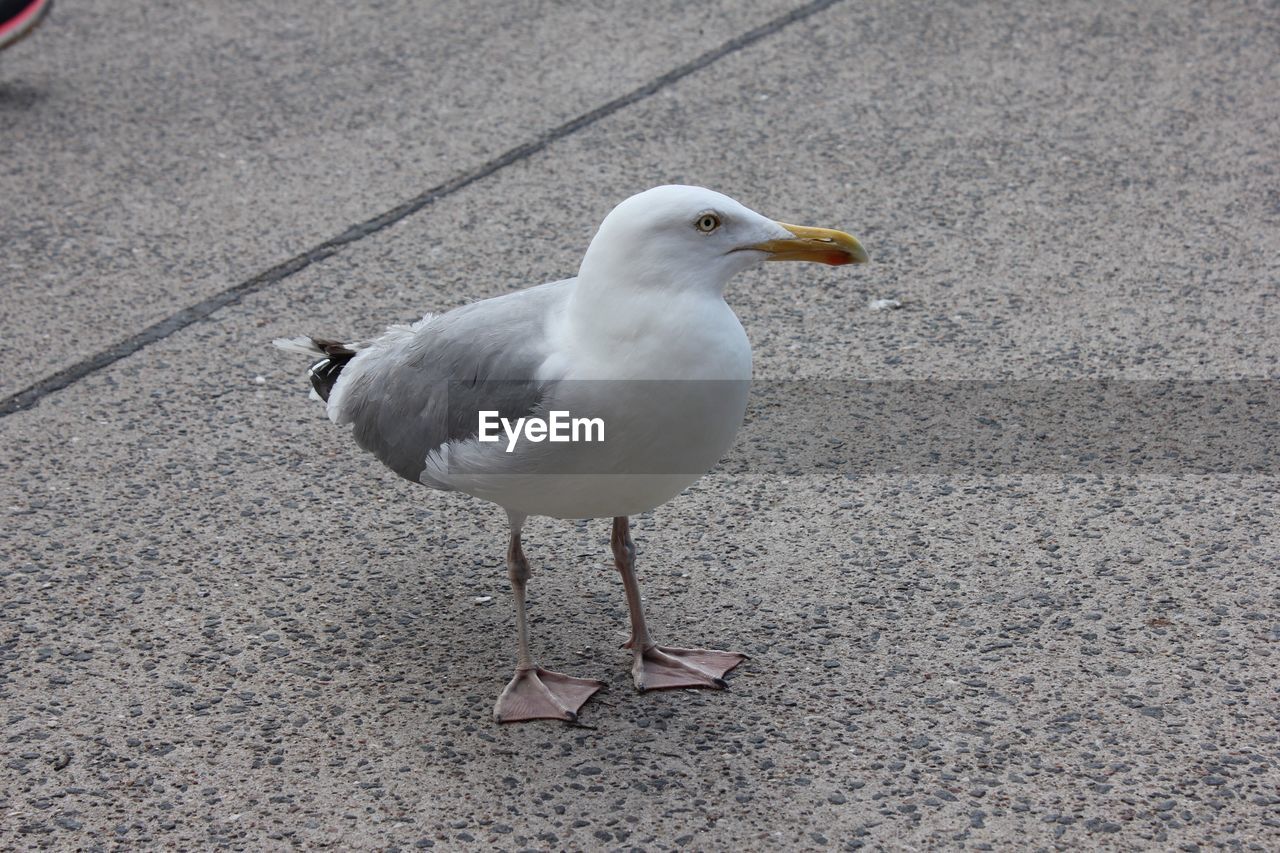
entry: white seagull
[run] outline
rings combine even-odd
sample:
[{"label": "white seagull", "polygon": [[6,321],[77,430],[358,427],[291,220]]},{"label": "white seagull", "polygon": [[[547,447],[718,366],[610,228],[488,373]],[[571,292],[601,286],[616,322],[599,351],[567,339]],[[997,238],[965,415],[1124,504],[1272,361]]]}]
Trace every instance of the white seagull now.
[{"label": "white seagull", "polygon": [[[802,260],[837,265],[868,260],[857,239],[840,231],[783,224],[762,216],[725,195],[696,186],[661,186],[633,196],[610,211],[587,248],[577,276],[492,298],[389,330],[370,342],[350,343],[307,337],[274,341],[279,348],[315,357],[309,377],[332,422],[352,425],[356,441],[399,475],[430,488],[461,491],[504,507],[511,527],[506,560],[514,594],[518,650],[515,675],[498,698],[493,715],[498,722],[544,719],[576,720],[579,709],[604,683],[536,667],[528,647],[524,592],[531,572],[521,546],[521,529],[528,516],[613,519],[611,545],[630,609],[634,683],[639,690],[691,687],[725,688],[724,675],[746,658],[741,653],[660,646],[652,640],[643,614],[628,518],[672,499],[712,467],[729,447],[743,419],[752,369],[750,344],[738,318],[723,297],[731,277],[764,261]],[[556,413],[574,416],[575,430],[556,429]]]}]

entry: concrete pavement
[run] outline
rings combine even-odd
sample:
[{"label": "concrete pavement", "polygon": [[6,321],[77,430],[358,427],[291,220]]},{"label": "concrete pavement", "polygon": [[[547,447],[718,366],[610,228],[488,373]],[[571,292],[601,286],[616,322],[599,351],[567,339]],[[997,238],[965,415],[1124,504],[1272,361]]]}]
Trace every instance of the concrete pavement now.
[{"label": "concrete pavement", "polygon": [[[782,3],[683,6],[654,17],[629,3],[590,12],[554,3],[382,3],[366,8],[336,2],[276,4],[268,11],[228,4],[169,10],[137,2],[103,7],[68,0],[40,30],[40,39],[6,54],[0,72],[0,118],[10,153],[4,168],[7,203],[0,212],[0,231],[6,235],[5,276],[23,284],[6,298],[4,330],[30,357],[0,367],[0,392],[6,396],[171,314],[363,222],[421,190],[440,184],[786,11]],[[646,39],[623,53],[612,48],[642,28]]]},{"label": "concrete pavement", "polygon": [[[13,847],[191,846],[486,849],[1271,848],[1280,836],[1276,643],[1280,641],[1276,471],[854,471],[726,466],[636,524],[642,589],[662,641],[748,651],[730,691],[635,695],[626,679],[625,603],[608,559],[607,523],[531,522],[533,648],[546,665],[610,683],[583,711],[588,728],[492,725],[487,714],[511,667],[513,635],[498,513],[467,498],[413,488],[359,453],[305,396],[304,365],[268,348],[270,338],[307,331],[348,335],[571,273],[596,223],[618,199],[657,182],[705,183],[783,220],[846,228],[864,239],[874,263],[857,271],[774,267],[739,279],[730,296],[755,346],[757,373],[767,379],[1276,379],[1277,361],[1276,14],[1249,6],[952,7],[838,3],[793,20],[397,221],[2,418],[5,754],[0,775],[0,840]],[[4,176],[6,254],[3,269],[4,393],[10,394],[255,275],[788,12],[784,3],[582,13],[572,6],[386,5],[362,17],[300,5],[267,22],[238,12],[125,5],[112,16],[63,0],[44,27],[0,63],[0,130],[20,153]],[[876,297],[900,299],[902,310],[870,311]]]}]

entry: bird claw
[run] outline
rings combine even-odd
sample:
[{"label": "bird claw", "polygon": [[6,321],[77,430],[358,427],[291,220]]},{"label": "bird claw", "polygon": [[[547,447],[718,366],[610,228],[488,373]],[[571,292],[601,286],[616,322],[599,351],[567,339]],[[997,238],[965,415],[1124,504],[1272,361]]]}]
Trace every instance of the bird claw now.
[{"label": "bird claw", "polygon": [[553,719],[573,723],[577,722],[579,710],[592,695],[605,686],[604,682],[594,679],[577,678],[538,667],[518,670],[501,694],[495,706],[494,717],[497,722],[505,723],[541,719]]},{"label": "bird claw", "polygon": [[636,688],[641,691],[682,688],[726,689],[728,685],[723,676],[748,658],[741,653],[703,649],[689,649],[651,645],[636,652],[633,673]]}]

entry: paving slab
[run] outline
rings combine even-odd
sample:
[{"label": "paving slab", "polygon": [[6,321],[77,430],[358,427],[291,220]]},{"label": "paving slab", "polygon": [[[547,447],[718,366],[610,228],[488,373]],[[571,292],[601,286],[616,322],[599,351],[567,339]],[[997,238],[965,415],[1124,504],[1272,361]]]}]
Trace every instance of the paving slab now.
[{"label": "paving slab", "polygon": [[265,9],[230,3],[168,5],[131,2],[103,6],[79,0],[61,0],[38,32],[0,61],[0,134],[7,152],[0,178],[0,235],[5,247],[0,283],[5,292],[0,334],[27,356],[0,365],[0,394],[9,395],[185,307],[218,293],[599,106],[789,10],[794,4],[762,0],[740,3],[671,4],[658,14],[632,3],[591,4],[474,2],[284,3]]},{"label": "paving slab", "polygon": [[[662,180],[709,183],[781,218],[846,227],[865,239],[875,262],[856,271],[773,266],[737,280],[730,295],[754,342],[759,376],[815,383],[897,379],[1275,378],[1273,221],[1266,145],[1277,107],[1261,93],[1273,61],[1262,20],[1248,9],[1066,6],[1039,11],[835,5],[381,232],[0,421],[5,509],[5,763],[0,773],[0,838],[13,846],[439,847],[443,849],[831,849],[975,846],[1009,849],[1268,847],[1276,835],[1279,526],[1276,470],[1099,472],[1095,469],[778,470],[732,459],[673,502],[636,520],[641,584],[663,640],[742,649],[752,655],[726,691],[635,695],[627,679],[625,600],[608,559],[606,522],[530,523],[532,642],[545,663],[610,684],[583,712],[588,728],[492,725],[487,716],[514,654],[499,513],[464,496],[429,493],[385,472],[306,401],[302,365],[266,346],[271,337],[308,330],[349,335],[572,272],[595,223],[619,197]],[[871,310],[873,298],[898,298],[901,310]]]}]

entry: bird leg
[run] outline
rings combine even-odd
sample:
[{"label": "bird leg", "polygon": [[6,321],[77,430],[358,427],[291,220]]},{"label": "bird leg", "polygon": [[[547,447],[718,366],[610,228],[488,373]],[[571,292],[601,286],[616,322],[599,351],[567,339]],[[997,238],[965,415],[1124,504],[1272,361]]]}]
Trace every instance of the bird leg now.
[{"label": "bird leg", "polygon": [[495,721],[502,723],[541,719],[557,719],[572,722],[577,719],[577,712],[590,697],[606,684],[600,680],[577,678],[534,666],[529,650],[525,601],[526,585],[531,573],[521,546],[520,529],[525,518],[512,515],[510,541],[507,553],[508,572],[514,593],[517,625],[518,651],[516,673],[499,697],[494,710]]},{"label": "bird leg", "polygon": [[723,676],[747,658],[741,653],[701,649],[690,649],[660,646],[651,640],[643,613],[640,592],[634,569],[635,547],[629,532],[629,519],[623,516],[614,518],[611,540],[615,563],[624,584],[632,627],[631,639],[624,647],[633,649],[634,661],[632,672],[636,687],[639,691],[688,687],[703,687],[721,689],[728,687]]}]

